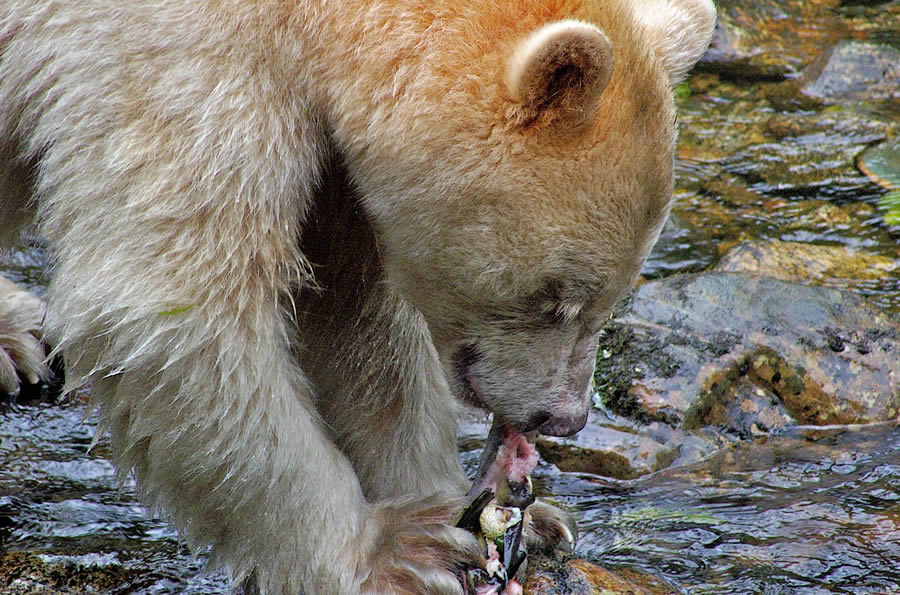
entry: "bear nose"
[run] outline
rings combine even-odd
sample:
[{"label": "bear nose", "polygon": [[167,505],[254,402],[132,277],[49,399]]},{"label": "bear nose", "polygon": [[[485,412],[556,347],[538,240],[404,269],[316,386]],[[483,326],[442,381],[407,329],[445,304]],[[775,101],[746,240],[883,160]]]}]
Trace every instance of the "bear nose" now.
[{"label": "bear nose", "polygon": [[538,431],[543,435],[563,437],[573,435],[582,429],[586,424],[589,410],[586,409],[582,412],[573,416],[561,416],[555,417],[551,416],[548,420],[538,426]]}]

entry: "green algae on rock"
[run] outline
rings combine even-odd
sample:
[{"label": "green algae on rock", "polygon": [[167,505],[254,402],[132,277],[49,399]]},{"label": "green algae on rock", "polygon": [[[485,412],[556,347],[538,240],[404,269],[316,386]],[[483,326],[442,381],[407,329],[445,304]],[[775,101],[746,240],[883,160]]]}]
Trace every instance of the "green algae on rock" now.
[{"label": "green algae on rock", "polygon": [[885,221],[890,225],[900,225],[900,138],[896,138],[891,141],[872,147],[862,153],[857,161],[858,168],[874,182],[888,191],[879,201],[879,206],[885,211]]}]

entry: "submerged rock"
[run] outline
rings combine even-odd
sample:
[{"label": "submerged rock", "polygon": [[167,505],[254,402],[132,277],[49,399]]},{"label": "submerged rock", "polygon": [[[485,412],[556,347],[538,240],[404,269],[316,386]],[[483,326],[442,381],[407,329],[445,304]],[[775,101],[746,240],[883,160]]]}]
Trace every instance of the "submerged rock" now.
[{"label": "submerged rock", "polygon": [[714,273],[680,276],[640,286],[629,305],[610,323],[599,348],[612,356],[599,361],[596,378],[601,396],[612,410],[635,419],[661,421],[686,430],[711,425],[745,436],[793,424],[821,425],[855,423],[895,419],[900,409],[900,323],[851,294],[833,289],[806,286],[742,274]]},{"label": "submerged rock", "polygon": [[839,0],[717,0],[718,19],[711,46],[699,65],[701,69],[739,79],[790,79],[798,76],[808,64],[816,60],[828,61],[827,52],[841,41],[849,39],[896,46],[897,38],[897,21],[900,11],[897,2],[865,2],[873,6],[847,6]]},{"label": "submerged rock", "polygon": [[592,413],[585,428],[574,436],[563,438],[539,436],[536,446],[542,457],[561,471],[586,473],[619,480],[630,480],[672,466],[690,465],[709,458],[728,442],[714,432],[687,432],[656,421],[641,425],[601,407]]},{"label": "submerged rock", "polygon": [[843,246],[833,246],[792,242],[770,241],[748,241],[740,244],[730,250],[717,265],[716,270],[724,272],[746,272],[787,281],[794,281],[841,288],[856,281],[868,281],[881,279],[889,275],[896,276],[900,271],[900,258],[893,258]]},{"label": "submerged rock", "polygon": [[601,593],[631,594],[638,595],[660,595],[675,592],[674,588],[657,577],[635,570],[614,571],[597,565],[582,559],[565,560],[556,558],[539,557],[530,560],[524,590],[528,595],[589,595]]},{"label": "submerged rock", "polygon": [[[52,556],[13,552],[8,552],[0,556],[0,586],[3,593],[10,595],[19,594],[23,595],[28,594],[60,595],[72,593],[106,593],[116,589],[120,591],[136,573],[120,565],[117,560],[110,560],[94,554],[80,557],[76,556]],[[114,559],[115,555],[105,556]]]},{"label": "submerged rock", "polygon": [[760,121],[761,137],[758,142],[749,142],[722,161],[725,171],[738,177],[753,191],[771,197],[833,199],[857,199],[862,192],[878,192],[857,168],[855,159],[866,147],[885,138],[892,133],[895,125],[869,115],[843,110],[816,113],[798,112],[768,115]]},{"label": "submerged rock", "polygon": [[837,17],[838,0],[828,0],[813,2],[797,0],[718,0],[718,20],[710,49],[701,61],[701,68],[741,78],[782,78],[797,74],[803,66],[817,56],[820,52],[848,34],[848,25]]},{"label": "submerged rock", "polygon": [[537,447],[542,457],[563,471],[576,471],[620,479],[631,479],[667,467],[678,455],[678,443],[665,444],[644,433],[623,430],[597,424],[590,424],[574,437],[566,439],[543,437],[538,440]]},{"label": "submerged rock", "polygon": [[900,51],[889,46],[853,41],[846,41],[840,43],[829,51],[822,54],[805,68],[799,82],[800,92],[809,97],[830,104],[852,101],[893,101],[900,100]]}]

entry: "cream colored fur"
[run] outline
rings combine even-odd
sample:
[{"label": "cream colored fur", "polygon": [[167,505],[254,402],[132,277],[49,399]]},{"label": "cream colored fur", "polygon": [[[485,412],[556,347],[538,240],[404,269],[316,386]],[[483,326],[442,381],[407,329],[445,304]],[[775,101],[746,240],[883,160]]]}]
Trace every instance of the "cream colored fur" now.
[{"label": "cream colored fur", "polygon": [[[598,329],[616,298],[633,282],[669,210],[674,142],[671,84],[697,59],[709,38],[712,5],[702,0],[644,2],[559,0],[415,1],[223,1],[1,0],[0,10],[0,187],[5,235],[23,223],[27,196],[37,200],[40,227],[56,253],[45,329],[65,360],[68,389],[90,383],[121,474],[133,473],[148,504],[162,509],[194,544],[212,544],[213,559],[239,581],[252,574],[264,593],[459,592],[454,563],[477,564],[481,554],[470,534],[448,526],[466,488],[454,448],[454,396],[474,398],[510,423],[564,434],[582,425]],[[511,55],[528,64],[527,43],[561,22],[573,21],[547,68],[509,72]],[[551,547],[568,531],[563,513],[539,503],[531,543]],[[508,91],[516,83],[548,91],[527,105]],[[586,53],[605,45],[611,47],[612,70]],[[0,327],[21,339],[32,328]],[[648,18],[650,9],[673,18]]]},{"label": "cream colored fur", "polygon": [[41,334],[41,325],[44,315],[44,304],[40,299],[18,287],[7,279],[0,277],[0,392],[15,395],[19,393],[20,375],[28,382],[33,384],[48,377],[48,369],[44,361],[44,348],[40,340]]},{"label": "cream colored fur", "polygon": [[674,82],[680,81],[705,52],[712,34],[716,18],[715,6],[711,0],[639,0],[638,15],[648,28],[657,46],[657,52],[666,65]]}]

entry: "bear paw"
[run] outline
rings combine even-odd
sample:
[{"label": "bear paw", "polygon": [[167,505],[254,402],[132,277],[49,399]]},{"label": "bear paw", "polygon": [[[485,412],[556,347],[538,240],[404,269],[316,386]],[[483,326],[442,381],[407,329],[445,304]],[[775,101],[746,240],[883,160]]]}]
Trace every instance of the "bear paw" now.
[{"label": "bear paw", "polygon": [[0,393],[18,396],[21,381],[35,384],[48,377],[48,368],[45,362],[45,350],[40,338],[44,309],[42,300],[8,280],[0,276]]},{"label": "bear paw", "polygon": [[363,593],[411,593],[460,594],[464,592],[461,580],[467,568],[484,568],[485,561],[481,545],[469,531],[451,526],[463,505],[464,498],[444,499],[433,497],[428,499],[395,506],[383,507],[375,514],[381,527],[380,546],[374,556],[374,564],[362,587]]},{"label": "bear paw", "polygon": [[526,509],[526,522],[523,532],[528,552],[549,552],[559,548],[567,552],[572,552],[577,538],[577,526],[573,517],[568,513],[542,500],[537,500]]}]

